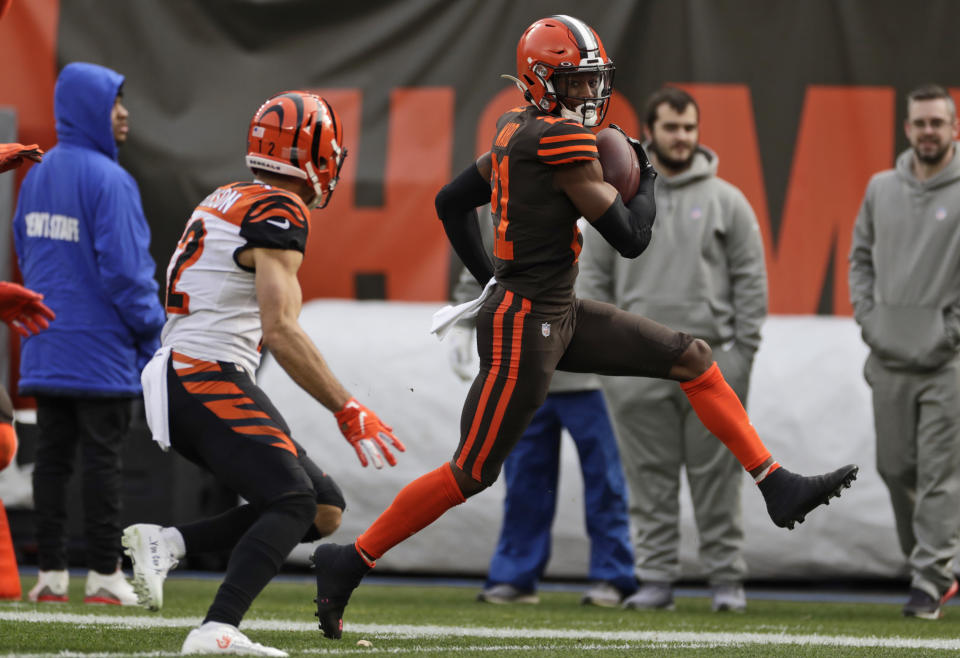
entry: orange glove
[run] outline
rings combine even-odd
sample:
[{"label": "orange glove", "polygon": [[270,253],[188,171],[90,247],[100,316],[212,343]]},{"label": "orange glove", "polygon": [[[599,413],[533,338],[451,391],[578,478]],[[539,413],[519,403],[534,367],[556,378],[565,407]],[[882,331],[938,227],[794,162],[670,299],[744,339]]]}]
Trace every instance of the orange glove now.
[{"label": "orange glove", "polygon": [[11,144],[0,144],[0,173],[16,168],[23,162],[23,158],[27,158],[39,163],[44,152],[35,144],[25,146],[18,143]]},{"label": "orange glove", "polygon": [[363,467],[368,466],[368,456],[373,460],[375,467],[379,470],[383,465],[381,454],[390,466],[396,466],[396,460],[383,439],[389,438],[393,446],[402,453],[406,448],[393,433],[392,428],[386,425],[372,412],[354,398],[350,398],[339,412],[334,413],[339,427],[348,442],[355,448],[358,457]]},{"label": "orange glove", "polygon": [[41,301],[44,296],[12,282],[0,282],[0,318],[24,338],[49,327],[49,320],[55,319],[55,313]]}]

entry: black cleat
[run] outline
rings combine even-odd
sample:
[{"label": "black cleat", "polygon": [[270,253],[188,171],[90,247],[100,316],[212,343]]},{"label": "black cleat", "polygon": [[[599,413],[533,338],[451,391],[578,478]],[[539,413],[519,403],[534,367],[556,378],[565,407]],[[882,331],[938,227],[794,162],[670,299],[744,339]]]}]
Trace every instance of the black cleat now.
[{"label": "black cleat", "polygon": [[942,617],[942,612],[941,607],[951,598],[957,594],[958,590],[958,583],[955,579],[950,587],[939,599],[935,599],[924,591],[917,588],[911,588],[909,594],[909,598],[902,611],[904,617],[914,617],[929,620],[935,620]]},{"label": "black cleat", "polygon": [[317,597],[314,601],[317,605],[316,615],[319,620],[319,627],[326,638],[337,639],[342,638],[343,620],[343,613],[353,591],[359,584],[364,576],[371,568],[361,557],[353,545],[321,544],[314,552],[310,559],[316,571]]},{"label": "black cleat", "polygon": [[816,476],[804,476],[793,473],[782,467],[774,471],[758,484],[766,503],[768,512],[775,525],[793,530],[795,523],[802,523],[809,512],[821,505],[828,505],[831,498],[840,496],[842,490],[849,487],[856,478],[859,468],[855,465],[848,465],[829,473]]}]

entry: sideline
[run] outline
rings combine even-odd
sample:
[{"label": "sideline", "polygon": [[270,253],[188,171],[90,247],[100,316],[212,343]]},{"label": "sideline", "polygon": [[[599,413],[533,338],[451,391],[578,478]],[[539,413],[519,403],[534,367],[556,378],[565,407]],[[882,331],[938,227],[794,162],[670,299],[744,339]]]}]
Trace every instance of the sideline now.
[{"label": "sideline", "polygon": [[[559,639],[588,640],[601,645],[634,643],[648,647],[727,647],[747,644],[758,645],[783,645],[866,648],[918,649],[960,651],[960,639],[926,639],[920,638],[803,634],[660,631],[600,631],[580,629],[463,627],[432,625],[390,625],[349,623],[344,625],[344,630],[365,634],[372,638],[389,637],[408,639],[449,639],[453,637],[474,637],[504,639]],[[32,611],[0,611],[0,620],[24,623],[61,623],[77,625],[98,625],[135,629],[169,627],[194,627],[202,621],[200,617],[167,618],[141,615],[114,615],[45,613]],[[243,630],[255,630],[317,633],[317,624],[284,620],[249,619],[244,621]],[[123,655],[147,656],[165,656],[169,653],[143,652]],[[121,654],[75,654],[88,658]],[[67,653],[36,654],[36,656],[69,656]]]},{"label": "sideline", "polygon": [[[880,589],[868,587],[858,590],[853,586],[849,589],[818,586],[815,582],[807,586],[794,584],[780,588],[774,583],[746,583],[747,600],[768,601],[839,603],[863,603],[901,605],[905,602],[909,581],[891,582],[889,589]],[[413,576],[392,573],[387,575],[370,575],[364,578],[364,584],[388,586],[441,587],[459,587],[481,591],[485,582],[485,578],[423,575]],[[539,583],[538,589],[543,592],[581,593],[589,587],[589,583],[572,581],[546,581]],[[170,573],[168,579],[189,579],[213,581],[222,581],[224,572],[178,570]],[[677,598],[709,598],[711,593],[708,587],[677,585],[674,593]],[[281,572],[270,581],[313,585],[314,581],[311,573]],[[21,566],[19,570],[21,577],[36,577],[38,569],[34,566]],[[86,576],[86,569],[69,569],[71,577],[81,578]],[[960,606],[960,597],[954,597],[944,605],[948,606]]]}]

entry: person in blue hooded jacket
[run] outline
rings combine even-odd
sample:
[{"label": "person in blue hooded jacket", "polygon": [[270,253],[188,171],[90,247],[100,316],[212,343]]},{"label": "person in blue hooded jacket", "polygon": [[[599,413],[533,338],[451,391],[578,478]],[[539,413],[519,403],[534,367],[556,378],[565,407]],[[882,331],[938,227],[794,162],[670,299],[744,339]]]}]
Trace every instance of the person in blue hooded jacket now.
[{"label": "person in blue hooded jacket", "polygon": [[141,394],[140,370],[158,347],[164,316],[154,278],[155,265],[148,251],[150,235],[136,182],[117,162],[118,147],[128,139],[128,113],[122,102],[123,75],[90,63],[70,63],[61,72],[55,85],[54,106],[58,143],[27,173],[21,188],[13,224],[16,251],[25,286],[42,294],[58,320],[50,329],[22,341],[19,393],[36,397],[39,439],[33,480],[40,576],[28,596],[31,601],[63,601],[67,599],[66,518],[66,490],[79,444],[82,455],[83,496],[88,573],[84,602],[136,605],[136,596],[119,569],[121,484],[120,447],[130,426],[132,401]]}]

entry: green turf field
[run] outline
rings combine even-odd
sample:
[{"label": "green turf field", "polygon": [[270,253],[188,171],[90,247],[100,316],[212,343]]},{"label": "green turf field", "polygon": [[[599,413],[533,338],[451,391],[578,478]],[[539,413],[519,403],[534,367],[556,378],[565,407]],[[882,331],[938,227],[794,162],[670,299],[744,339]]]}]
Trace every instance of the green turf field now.
[{"label": "green turf field", "polygon": [[[904,656],[943,655],[960,650],[960,607],[948,608],[943,619],[933,622],[901,618],[899,605],[780,602],[750,600],[747,614],[711,613],[708,598],[678,598],[676,612],[641,612],[580,606],[577,592],[541,592],[541,604],[500,606],[475,602],[476,588],[363,585],[354,595],[345,618],[344,638],[340,641],[325,640],[314,623],[311,582],[306,576],[303,581],[274,583],[258,598],[240,628],[253,640],[288,651],[292,655],[326,654],[500,656],[574,656],[598,653],[605,655],[798,656]],[[71,580],[71,603],[37,605],[24,602],[0,602],[0,655],[35,656],[161,656],[177,654],[187,631],[199,622],[218,585],[215,580],[168,579],[163,612],[152,614],[140,609],[82,605],[83,577]],[[360,638],[371,641],[370,649],[356,645]],[[24,578],[24,592],[32,586],[33,578]]]}]

